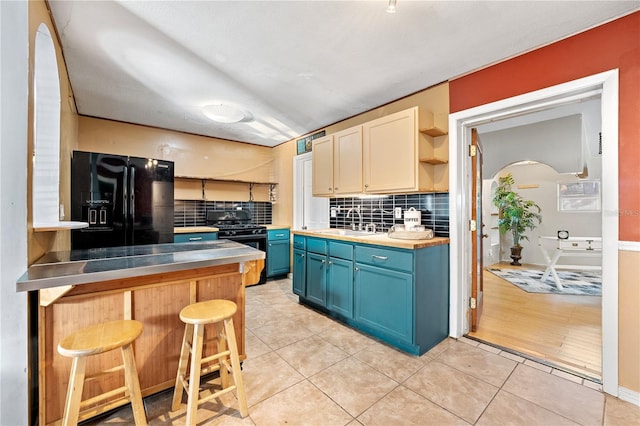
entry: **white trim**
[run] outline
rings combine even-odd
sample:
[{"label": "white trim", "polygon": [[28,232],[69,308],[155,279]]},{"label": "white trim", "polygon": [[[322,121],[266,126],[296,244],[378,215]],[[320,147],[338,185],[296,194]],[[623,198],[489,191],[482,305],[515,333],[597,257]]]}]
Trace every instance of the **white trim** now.
[{"label": "white trim", "polygon": [[601,93],[603,146],[602,169],[602,206],[603,273],[602,325],[603,329],[603,390],[615,396],[618,392],[618,199],[618,70],[612,70],[558,85],[454,113],[449,116],[450,141],[449,149],[450,215],[450,337],[459,338],[468,331],[467,302],[470,295],[471,269],[471,242],[465,227],[470,218],[469,184],[471,167],[465,148],[469,143],[471,127],[511,116],[528,113],[582,99]]},{"label": "white trim", "polygon": [[630,241],[619,241],[618,244],[618,249],[621,251],[625,251],[640,252],[640,242]]},{"label": "white trim", "polygon": [[640,407],[640,393],[627,389],[623,387],[619,387],[618,392],[618,396],[621,400],[632,403],[633,404]]},{"label": "white trim", "polygon": [[304,188],[300,185],[304,180],[304,169],[302,166],[304,160],[312,159],[312,152],[302,154],[298,155],[293,158],[293,230],[299,230],[301,229],[304,216],[303,207],[304,209]]}]

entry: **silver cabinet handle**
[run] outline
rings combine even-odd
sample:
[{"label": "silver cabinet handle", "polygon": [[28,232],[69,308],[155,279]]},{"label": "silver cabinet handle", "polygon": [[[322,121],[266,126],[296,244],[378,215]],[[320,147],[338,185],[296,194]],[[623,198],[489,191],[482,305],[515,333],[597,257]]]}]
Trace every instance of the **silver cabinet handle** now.
[{"label": "silver cabinet handle", "polygon": [[269,243],[268,246],[271,247],[272,245],[272,243]]},{"label": "silver cabinet handle", "polygon": [[189,237],[189,241],[198,241],[204,239],[201,237]]},{"label": "silver cabinet handle", "polygon": [[326,262],[323,258],[321,261],[322,264],[326,263]]},{"label": "silver cabinet handle", "polygon": [[330,261],[327,263],[330,265],[332,265],[332,262]]},{"label": "silver cabinet handle", "polygon": [[278,237],[282,237],[286,234],[276,234],[274,235]]},{"label": "silver cabinet handle", "polygon": [[382,260],[386,260],[389,258],[385,256],[372,255],[373,260],[374,259]]},{"label": "silver cabinet handle", "polygon": [[359,268],[357,267],[354,268],[355,271],[359,271]]}]

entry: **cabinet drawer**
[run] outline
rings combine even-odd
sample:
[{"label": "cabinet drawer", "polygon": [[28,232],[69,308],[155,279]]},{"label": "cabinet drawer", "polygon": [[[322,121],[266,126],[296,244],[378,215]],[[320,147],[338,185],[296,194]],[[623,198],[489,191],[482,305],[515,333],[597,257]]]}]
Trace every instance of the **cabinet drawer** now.
[{"label": "cabinet drawer", "polygon": [[274,230],[269,230],[267,231],[268,235],[268,239],[269,241],[282,240],[288,240],[289,238],[289,230],[287,229],[276,229]]},{"label": "cabinet drawer", "polygon": [[399,251],[376,247],[356,246],[355,252],[356,254],[356,262],[380,267],[412,272],[413,270],[413,254],[409,252]]},{"label": "cabinet drawer", "polygon": [[293,245],[294,249],[298,249],[305,250],[306,248],[306,243],[305,245],[306,238],[303,236],[298,235],[294,235],[293,241]]},{"label": "cabinet drawer", "polygon": [[307,238],[306,243],[306,251],[326,255],[327,253],[327,244],[326,240],[320,239],[311,238]]},{"label": "cabinet drawer", "polygon": [[349,260],[353,260],[353,245],[333,241],[329,241],[328,246],[329,256]]},{"label": "cabinet drawer", "polygon": [[203,241],[210,241],[218,239],[218,232],[203,232],[201,233],[192,233],[174,234],[174,243],[194,242]]}]

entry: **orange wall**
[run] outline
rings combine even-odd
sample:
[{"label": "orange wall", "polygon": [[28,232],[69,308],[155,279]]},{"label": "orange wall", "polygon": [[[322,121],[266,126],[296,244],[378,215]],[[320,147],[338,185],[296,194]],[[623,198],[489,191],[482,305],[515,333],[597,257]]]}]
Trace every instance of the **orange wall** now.
[{"label": "orange wall", "polygon": [[626,241],[640,241],[640,180],[637,176],[637,169],[640,162],[640,11],[612,22],[542,48],[451,81],[450,86],[450,112],[455,112],[533,91],[613,69],[619,68],[619,192],[620,226],[619,239]]}]

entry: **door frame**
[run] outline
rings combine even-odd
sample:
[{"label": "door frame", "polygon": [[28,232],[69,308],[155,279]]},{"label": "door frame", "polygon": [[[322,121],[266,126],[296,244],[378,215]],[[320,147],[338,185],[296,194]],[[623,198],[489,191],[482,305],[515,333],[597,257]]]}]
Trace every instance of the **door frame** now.
[{"label": "door frame", "polygon": [[600,93],[603,146],[602,151],[602,266],[602,372],[604,392],[618,397],[618,238],[619,234],[618,209],[618,70],[615,69],[590,76],[450,114],[449,119],[449,171],[450,193],[449,211],[450,219],[450,337],[458,338],[467,333],[469,327],[467,308],[470,295],[471,275],[471,243],[468,228],[471,207],[470,192],[471,166],[466,147],[470,144],[470,129],[481,124],[541,110],[589,98]]}]

